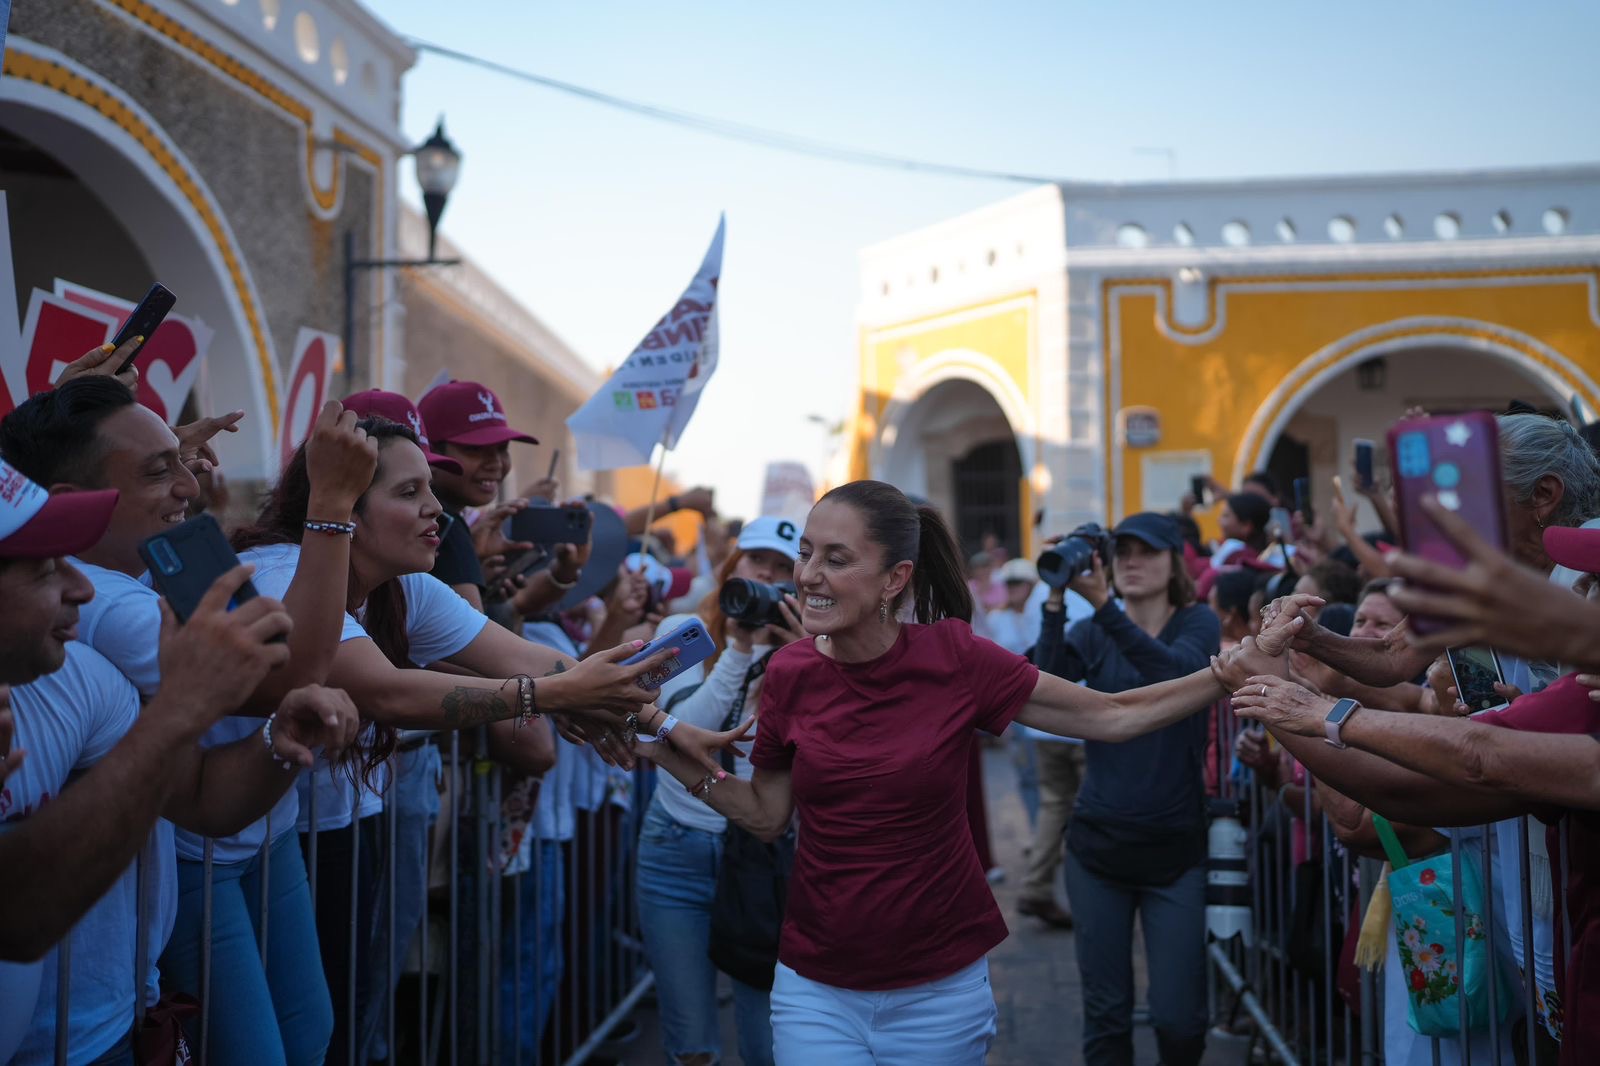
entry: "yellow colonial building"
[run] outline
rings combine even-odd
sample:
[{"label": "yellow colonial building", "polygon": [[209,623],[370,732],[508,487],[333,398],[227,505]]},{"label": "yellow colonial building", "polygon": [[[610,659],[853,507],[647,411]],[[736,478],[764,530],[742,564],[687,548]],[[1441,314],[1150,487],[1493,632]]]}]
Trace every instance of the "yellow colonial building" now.
[{"label": "yellow colonial building", "polygon": [[1313,478],[1314,496],[1324,500],[1358,437],[1382,442],[1386,427],[1411,404],[1439,412],[1504,406],[1512,398],[1587,421],[1600,406],[1600,166],[1557,169],[1168,184],[1047,186],[867,249],[861,255],[860,335],[861,393],[848,444],[851,476],[883,477],[946,508],[969,546],[989,532],[1030,555],[1037,536],[1146,509],[1172,510],[1196,473],[1235,485],[1252,469]]}]

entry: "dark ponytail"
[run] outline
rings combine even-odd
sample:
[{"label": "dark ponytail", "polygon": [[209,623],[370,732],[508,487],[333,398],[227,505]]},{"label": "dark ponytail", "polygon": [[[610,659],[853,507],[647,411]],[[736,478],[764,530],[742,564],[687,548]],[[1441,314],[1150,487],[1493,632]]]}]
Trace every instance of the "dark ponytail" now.
[{"label": "dark ponytail", "polygon": [[971,623],[974,607],[954,538],[939,511],[928,505],[917,506],[899,489],[884,482],[866,480],[847,483],[830,491],[820,500],[847,504],[863,516],[869,539],[882,549],[886,570],[903,561],[913,562],[912,578],[893,606],[897,611],[910,599],[916,622],[927,624],[951,617]]}]

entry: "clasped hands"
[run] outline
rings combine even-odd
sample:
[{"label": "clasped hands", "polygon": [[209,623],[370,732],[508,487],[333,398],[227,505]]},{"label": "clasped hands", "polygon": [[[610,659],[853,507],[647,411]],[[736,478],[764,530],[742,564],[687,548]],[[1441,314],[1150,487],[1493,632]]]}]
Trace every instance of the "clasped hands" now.
[{"label": "clasped hands", "polygon": [[1232,708],[1237,717],[1262,723],[1272,729],[1305,736],[1321,736],[1326,715],[1335,702],[1290,679],[1289,651],[1298,642],[1303,642],[1307,627],[1314,624],[1304,612],[1306,607],[1321,606],[1322,599],[1297,593],[1274,601],[1262,610],[1263,621],[1259,636],[1247,638],[1239,646],[1211,659],[1212,674],[1223,687],[1233,693]]}]

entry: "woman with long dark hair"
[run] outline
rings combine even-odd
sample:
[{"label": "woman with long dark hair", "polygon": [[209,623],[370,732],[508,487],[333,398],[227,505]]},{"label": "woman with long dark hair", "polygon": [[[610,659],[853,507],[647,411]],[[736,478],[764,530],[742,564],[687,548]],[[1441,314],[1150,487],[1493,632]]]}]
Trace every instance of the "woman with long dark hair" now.
[{"label": "woman with long dark hair", "polygon": [[[996,1015],[985,956],[1007,933],[975,851],[964,803],[968,752],[974,727],[997,734],[1014,720],[1052,733],[1106,740],[1127,739],[1182,719],[1225,694],[1209,668],[1150,688],[1113,695],[1094,692],[1039,671],[1025,660],[971,633],[972,600],[951,533],[937,513],[883,482],[859,481],[832,490],[812,510],[802,534],[796,579],[807,638],[777,651],[764,676],[751,780],[704,771],[704,743],[727,744],[742,734],[685,735],[659,710],[643,715],[637,746],[719,813],[764,839],[776,839],[797,811],[802,821],[772,1000],[775,1060],[780,1065],[819,1062],[977,1066],[994,1036]],[[1277,657],[1295,630],[1278,625],[1234,654],[1277,674],[1286,668]],[[903,607],[917,620],[902,624]]]}]

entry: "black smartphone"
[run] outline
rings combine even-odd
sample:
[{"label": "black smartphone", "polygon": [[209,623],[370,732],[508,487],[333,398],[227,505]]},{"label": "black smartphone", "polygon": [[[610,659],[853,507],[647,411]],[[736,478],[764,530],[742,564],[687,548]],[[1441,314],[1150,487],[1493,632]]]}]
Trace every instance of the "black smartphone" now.
[{"label": "black smartphone", "polygon": [[1267,530],[1269,537],[1275,540],[1286,543],[1292,540],[1294,535],[1291,511],[1282,507],[1272,507],[1269,512],[1269,520]]},{"label": "black smartphone", "polygon": [[1209,478],[1205,475],[1192,475],[1191,480],[1191,493],[1197,505],[1202,507],[1209,506]]},{"label": "black smartphone", "polygon": [[1309,525],[1314,521],[1311,499],[1310,484],[1309,477],[1298,477],[1293,480],[1293,491],[1294,509],[1302,515],[1305,522]]},{"label": "black smartphone", "polygon": [[1354,442],[1354,465],[1356,477],[1356,484],[1359,489],[1369,487],[1373,484],[1374,462],[1374,444],[1372,440],[1356,438]]},{"label": "black smartphone", "polygon": [[[125,321],[112,340],[113,348],[120,347],[133,337],[142,336],[146,343],[176,303],[176,296],[162,284],[155,283]],[[142,347],[142,343],[132,351],[115,373],[122,374],[131,365]]]},{"label": "black smartphone", "polygon": [[506,534],[513,541],[538,545],[583,544],[589,539],[592,516],[587,507],[568,507],[538,504],[531,504],[508,519]]},{"label": "black smartphone", "polygon": [[[139,553],[148,567],[157,590],[167,599],[180,622],[188,620],[212,585],[220,576],[240,564],[216,519],[210,515],[200,515],[181,524],[171,531],[150,537],[139,546]],[[230,610],[258,595],[252,583],[246,581],[235,594],[230,604]]]},{"label": "black smartphone", "polygon": [[1509,703],[1494,689],[1495,683],[1504,683],[1504,675],[1495,652],[1487,647],[1448,648],[1447,655],[1456,684],[1459,699],[1473,713],[1506,707]]}]

